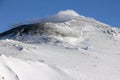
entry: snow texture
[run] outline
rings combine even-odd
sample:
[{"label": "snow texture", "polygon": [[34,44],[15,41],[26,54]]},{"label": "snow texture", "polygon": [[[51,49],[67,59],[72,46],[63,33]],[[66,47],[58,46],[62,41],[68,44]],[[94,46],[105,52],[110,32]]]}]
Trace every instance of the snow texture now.
[{"label": "snow texture", "polygon": [[8,37],[8,35],[4,36],[5,38],[0,39],[0,80],[120,80],[120,62],[119,64],[120,58],[120,29],[111,27],[110,26],[95,20],[95,19],[85,17],[80,15],[74,11],[72,10],[67,10],[65,11],[61,11],[57,14],[47,18],[44,19],[40,22],[43,22],[45,27],[47,27],[47,31],[41,34],[37,33],[38,34],[31,34],[33,30],[32,30],[28,33],[30,34],[22,33],[23,35],[22,36],[18,34],[14,37],[15,36]]}]

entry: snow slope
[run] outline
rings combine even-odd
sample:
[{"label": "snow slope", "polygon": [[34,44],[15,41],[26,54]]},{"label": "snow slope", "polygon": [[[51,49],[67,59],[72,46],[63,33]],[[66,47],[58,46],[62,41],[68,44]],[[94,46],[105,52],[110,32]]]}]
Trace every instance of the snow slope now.
[{"label": "snow slope", "polygon": [[85,17],[80,15],[74,11],[72,10],[67,10],[65,11],[61,11],[57,14],[41,20],[39,23],[30,24],[21,26],[0,34],[0,39],[1,37],[0,44],[0,80],[120,80],[120,42],[119,37],[120,39],[120,29],[118,28],[113,28],[108,25],[105,24],[95,20],[95,19]]}]

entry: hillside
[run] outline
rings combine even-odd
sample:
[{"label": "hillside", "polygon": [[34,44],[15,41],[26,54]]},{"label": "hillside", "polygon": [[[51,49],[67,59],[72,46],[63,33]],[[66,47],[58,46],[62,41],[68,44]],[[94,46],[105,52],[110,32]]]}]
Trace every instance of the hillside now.
[{"label": "hillside", "polygon": [[36,23],[28,24],[21,25],[9,30],[2,33],[0,33],[0,80],[120,80],[120,62],[119,64],[120,56],[120,30],[119,28],[115,28],[103,23],[91,18],[85,17],[80,15],[76,12],[72,10],[67,10],[65,11],[61,11],[58,13],[49,17],[42,19]]}]

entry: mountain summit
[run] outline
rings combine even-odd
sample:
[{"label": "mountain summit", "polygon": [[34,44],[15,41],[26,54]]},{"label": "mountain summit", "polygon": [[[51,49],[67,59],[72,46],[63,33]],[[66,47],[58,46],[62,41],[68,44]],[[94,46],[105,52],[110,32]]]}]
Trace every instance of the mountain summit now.
[{"label": "mountain summit", "polygon": [[120,80],[120,62],[119,64],[120,58],[120,30],[119,28],[115,28],[103,23],[91,18],[85,17],[80,15],[76,12],[72,10],[68,10],[64,11],[61,11],[56,14],[46,18],[42,19],[38,22],[30,24],[25,24],[21,25],[9,30],[2,33],[0,33],[0,80]]},{"label": "mountain summit", "polygon": [[61,40],[66,42],[66,38],[71,39],[69,38],[80,39],[80,38],[83,39],[84,37],[84,40],[89,38],[90,36],[92,37],[93,35],[100,36],[98,35],[103,34],[105,36],[118,37],[119,35],[119,29],[117,29],[110,27],[110,26],[95,20],[96,19],[89,18],[82,16],[81,16],[76,12],[72,10],[67,10],[65,11],[61,11],[54,15],[47,18],[42,19],[37,23],[21,25],[22,26],[18,26],[12,29],[7,31],[0,34],[0,38],[4,38],[14,39],[16,40],[30,42],[30,41],[34,42],[49,41],[52,39],[52,40],[57,41],[61,41]]}]

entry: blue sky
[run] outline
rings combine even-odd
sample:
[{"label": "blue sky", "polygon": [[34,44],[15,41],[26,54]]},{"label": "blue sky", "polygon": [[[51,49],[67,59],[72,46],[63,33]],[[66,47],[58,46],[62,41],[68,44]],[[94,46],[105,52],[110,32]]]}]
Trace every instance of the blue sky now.
[{"label": "blue sky", "polygon": [[113,26],[120,27],[120,0],[0,0],[0,32],[2,32],[9,29],[12,26],[19,23],[23,23],[31,21],[37,19],[49,16],[50,15],[57,13],[57,12],[62,10],[71,9],[76,11],[80,14],[85,16],[95,18],[95,19],[110,25]]}]

